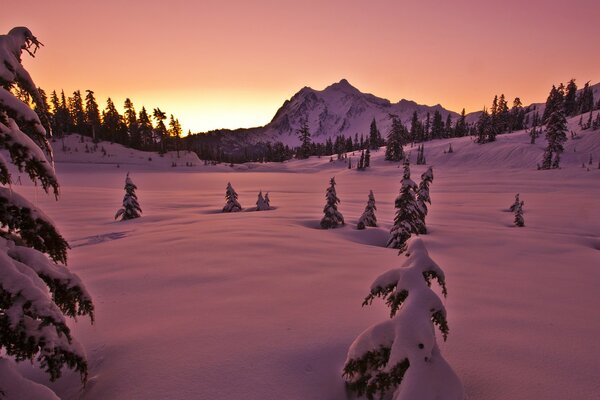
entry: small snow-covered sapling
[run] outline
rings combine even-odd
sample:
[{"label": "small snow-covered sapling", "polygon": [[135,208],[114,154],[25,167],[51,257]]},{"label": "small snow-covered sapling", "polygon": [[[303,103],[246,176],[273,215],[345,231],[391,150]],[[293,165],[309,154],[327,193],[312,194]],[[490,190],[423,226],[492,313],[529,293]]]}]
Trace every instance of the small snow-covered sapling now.
[{"label": "small snow-covered sapling", "polygon": [[518,227],[523,227],[524,225],[523,210],[524,201],[521,201],[518,205],[514,210],[515,217],[514,220],[514,224]]},{"label": "small snow-covered sapling", "polygon": [[336,228],[337,227],[345,224],[343,216],[337,209],[337,204],[341,202],[337,196],[335,186],[336,184],[334,176],[330,180],[330,185],[326,191],[326,204],[323,210],[324,215],[320,222],[321,228],[326,229]]},{"label": "small snow-covered sapling", "polygon": [[230,183],[228,182],[226,189],[225,200],[226,198],[226,203],[222,211],[225,212],[238,212],[242,210],[241,206],[237,199],[238,199],[238,195]]},{"label": "small snow-covered sapling", "polygon": [[142,211],[138,202],[137,196],[135,192],[137,190],[137,186],[133,182],[129,176],[129,173],[127,173],[125,183],[125,195],[122,203],[123,207],[116,212],[115,219],[121,218],[121,220],[128,220],[138,218],[141,216]]},{"label": "small snow-covered sapling", "polygon": [[515,196],[515,200],[512,205],[511,205],[509,209],[511,212],[515,212],[516,208],[519,207],[520,203],[519,194],[518,192]]},{"label": "small snow-covered sapling", "polygon": [[367,226],[372,227],[377,227],[377,220],[375,215],[375,211],[377,210],[375,203],[374,195],[371,189],[368,196],[368,201],[363,213],[360,217],[357,224],[357,229],[362,230],[366,228]]}]

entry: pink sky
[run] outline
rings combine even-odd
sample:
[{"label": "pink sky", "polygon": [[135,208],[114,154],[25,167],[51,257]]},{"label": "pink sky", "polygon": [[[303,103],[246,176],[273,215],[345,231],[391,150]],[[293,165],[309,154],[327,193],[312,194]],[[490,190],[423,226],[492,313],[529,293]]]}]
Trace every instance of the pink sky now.
[{"label": "pink sky", "polygon": [[580,87],[589,80],[596,84],[600,79],[600,56],[595,45],[600,33],[600,4],[597,0],[512,1],[494,2],[462,0],[375,1],[268,1],[89,1],[3,0],[3,6],[14,10],[9,18],[5,12],[0,23],[0,31],[5,33],[14,26],[28,26],[45,45],[34,60],[24,56],[24,62],[37,84],[48,90],[63,88],[68,96],[76,89],[93,89],[103,103],[108,95],[119,105],[129,96],[137,109],[158,107],[179,118],[185,130],[200,131],[222,127],[235,128],[262,125],[270,121],[279,106],[304,85],[320,89],[344,77],[361,90],[395,101],[404,98],[430,105],[440,103],[448,109],[475,111],[490,103],[494,93],[505,93],[510,100],[519,95],[524,103],[544,101],[552,84],[576,78]]}]

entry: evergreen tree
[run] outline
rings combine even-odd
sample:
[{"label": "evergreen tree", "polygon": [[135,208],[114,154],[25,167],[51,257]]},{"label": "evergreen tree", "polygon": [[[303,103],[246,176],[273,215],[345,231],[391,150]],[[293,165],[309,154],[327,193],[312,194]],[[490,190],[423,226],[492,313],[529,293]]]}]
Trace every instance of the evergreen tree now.
[{"label": "evergreen tree", "polygon": [[377,127],[377,126],[376,122],[374,117],[373,119],[370,126],[370,131],[369,138],[370,148],[374,150],[378,149],[381,145],[381,134]]},{"label": "evergreen tree", "polygon": [[495,134],[494,129],[492,125],[492,118],[485,107],[480,115],[476,124],[476,133],[477,137],[475,141],[477,143],[482,144],[494,141],[495,139]]},{"label": "evergreen tree", "polygon": [[519,194],[518,192],[515,196],[515,200],[513,204],[511,205],[509,209],[511,212],[515,212],[515,210],[519,207],[520,203]]},{"label": "evergreen tree", "polygon": [[396,215],[394,220],[394,224],[390,232],[390,237],[387,244],[387,247],[398,249],[400,254],[407,250],[407,242],[411,235],[418,232],[418,224],[419,218],[418,207],[416,201],[415,193],[417,186],[414,181],[410,178],[410,167],[407,158],[404,163],[404,172],[399,196],[395,200]]},{"label": "evergreen tree", "polygon": [[142,147],[142,143],[137,116],[134,106],[132,102],[129,98],[126,98],[124,104],[124,122],[127,128],[130,140],[130,146],[134,148],[139,149]]},{"label": "evergreen tree", "polygon": [[530,143],[534,145],[537,138],[540,134],[540,129],[538,129],[539,117],[539,115],[537,111],[533,114],[532,122],[532,126],[529,132],[529,135],[531,139]]},{"label": "evergreen tree", "polygon": [[441,300],[430,287],[434,279],[440,285],[443,296],[447,296],[444,272],[429,256],[422,239],[412,240],[408,250],[408,257],[401,268],[388,271],[378,277],[373,283],[369,294],[363,302],[363,306],[370,305],[376,297],[380,297],[390,308],[390,319],[372,326],[360,334],[349,348],[343,370],[343,375],[347,389],[358,397],[365,396],[369,399],[418,400],[463,400],[465,396],[462,384],[442,355],[436,341],[435,327],[437,327],[445,341],[449,332],[446,310]]},{"label": "evergreen tree", "polygon": [[257,208],[256,207],[257,211],[269,210],[270,208],[268,202],[268,194],[265,195],[267,199],[266,201],[264,196],[263,198],[262,191],[259,191],[259,192],[256,204]]},{"label": "evergreen tree", "polygon": [[581,91],[579,96],[577,100],[577,104],[578,112],[582,114],[589,112],[594,109],[594,97],[592,88],[588,81],[586,83]]},{"label": "evergreen tree", "polygon": [[168,135],[169,133],[170,142],[174,144],[175,149],[177,152],[177,157],[179,157],[180,144],[182,132],[182,128],[177,118],[176,120],[172,114],[170,116]]},{"label": "evergreen tree", "polygon": [[460,116],[456,123],[454,130],[455,136],[458,137],[462,137],[467,135],[468,133],[468,129],[466,121],[466,112],[464,108],[463,108]]},{"label": "evergreen tree", "polygon": [[516,97],[513,102],[513,105],[510,111],[509,125],[510,125],[509,131],[517,131],[521,130],[525,128],[525,111],[522,105],[522,103],[519,97]]},{"label": "evergreen tree", "polygon": [[524,202],[522,201],[515,207],[514,212],[514,216],[515,216],[514,220],[514,224],[518,227],[524,227],[523,208]]},{"label": "evergreen tree", "polygon": [[107,104],[105,109],[102,114],[102,130],[104,139],[112,142],[116,142],[124,145],[128,144],[126,129],[122,116],[119,113],[110,97],[107,100]]},{"label": "evergreen tree", "polygon": [[85,105],[85,120],[92,137],[95,141],[100,133],[101,124],[100,113],[98,105],[94,95],[94,92],[90,90],[86,90]]},{"label": "evergreen tree", "polygon": [[78,90],[73,93],[73,97],[69,97],[68,104],[70,118],[73,124],[73,129],[78,133],[82,135],[89,135],[86,125],[85,120],[85,113],[83,107],[83,100],[81,96],[81,92]]},{"label": "evergreen tree", "polygon": [[308,125],[305,121],[300,128],[297,133],[299,139],[301,143],[299,150],[297,154],[297,158],[301,159],[305,159],[309,157],[311,153],[311,136]]},{"label": "evergreen tree", "polygon": [[417,210],[419,218],[416,225],[416,233],[421,234],[427,234],[426,222],[426,218],[428,211],[427,203],[431,204],[431,200],[429,191],[429,187],[433,180],[433,173],[431,165],[421,176],[421,181],[416,192],[416,198]]},{"label": "evergreen tree", "polygon": [[409,134],[411,142],[421,142],[425,141],[425,134],[423,125],[419,119],[418,115],[416,110],[415,110],[412,117],[411,122],[410,134]]},{"label": "evergreen tree", "polygon": [[551,115],[556,111],[561,110],[564,114],[564,85],[561,83],[558,88],[553,85],[546,102],[546,104],[542,118],[542,123],[546,124]]},{"label": "evergreen tree", "polygon": [[[79,373],[84,382],[87,377],[88,365],[82,348],[73,337],[66,317],[88,316],[93,320],[94,308],[89,294],[79,277],[66,268],[68,244],[44,213],[10,187],[11,177],[5,158],[0,158],[0,351],[3,357],[13,357],[16,361],[37,360],[53,381],[60,378],[64,365]],[[23,49],[33,55],[41,44],[28,28],[18,27],[10,30],[7,35],[0,35],[0,148],[18,172],[24,172],[47,193],[52,192],[58,199],[59,187],[53,165],[52,150],[46,138],[50,133],[49,119],[44,116],[40,118],[36,112],[12,94],[7,88],[17,86],[29,95],[41,114],[44,108],[43,100],[28,72],[20,62]],[[0,387],[1,395],[13,398],[20,398],[21,393],[8,393],[4,387]]]},{"label": "evergreen tree", "polygon": [[358,164],[357,169],[360,170],[364,170],[365,168],[365,150],[361,151],[361,155]]},{"label": "evergreen tree", "polygon": [[146,107],[142,107],[137,120],[140,139],[141,141],[141,147],[145,149],[153,149],[154,145],[153,128],[152,123],[148,114],[145,108]]},{"label": "evergreen tree", "polygon": [[270,204],[269,193],[267,193],[269,192],[265,193],[264,198],[263,200],[267,210],[271,209],[270,208]]},{"label": "evergreen tree", "polygon": [[575,79],[571,79],[567,85],[565,94],[564,99],[564,108],[566,116],[572,116],[576,115],[578,110],[577,107],[577,86],[575,82]]},{"label": "evergreen tree", "polygon": [[117,211],[115,215],[115,219],[128,220],[138,218],[141,216],[142,211],[140,207],[136,193],[137,187],[133,182],[129,176],[129,173],[127,173],[125,183],[125,195],[123,199],[122,205],[123,207]]},{"label": "evergreen tree", "polygon": [[368,196],[368,201],[364,211],[360,217],[357,224],[357,229],[362,230],[367,226],[372,227],[377,227],[377,220],[375,215],[376,207],[374,195],[371,189]]},{"label": "evergreen tree", "polygon": [[406,129],[404,127],[400,121],[397,117],[393,117],[392,121],[392,125],[387,139],[387,144],[385,156],[385,160],[392,161],[399,161],[404,158],[404,154],[402,146],[402,138]]},{"label": "evergreen tree", "polygon": [[450,113],[449,112],[446,119],[445,132],[445,137],[450,137],[454,136],[454,134],[452,126],[452,117]]},{"label": "evergreen tree", "polygon": [[554,155],[554,159],[551,166],[553,168],[559,168],[560,162],[560,155],[564,150],[563,145],[567,140],[566,131],[567,133],[567,125],[563,107],[558,107],[550,116],[546,125],[546,132],[547,146],[544,157],[542,169],[548,169],[548,160]]},{"label": "evergreen tree", "polygon": [[345,224],[343,216],[337,209],[337,204],[341,202],[337,196],[335,186],[336,184],[334,176],[330,180],[330,185],[326,192],[326,204],[323,210],[324,215],[320,222],[321,229],[329,229],[338,227],[339,225],[343,225]]},{"label": "evergreen tree", "polygon": [[225,212],[238,212],[242,210],[241,206],[237,199],[238,199],[238,195],[229,182],[227,185],[225,197],[226,203],[222,211]]},{"label": "evergreen tree", "polygon": [[365,168],[369,168],[370,166],[370,150],[371,149],[367,148],[365,153],[364,166]]},{"label": "evergreen tree", "polygon": [[165,113],[158,108],[153,109],[153,116],[156,121],[156,126],[155,130],[157,139],[160,143],[160,153],[166,153],[167,149],[168,134],[167,129],[164,123],[167,117]]},{"label": "evergreen tree", "polygon": [[435,110],[431,127],[431,137],[432,139],[436,139],[443,138],[444,136],[444,123],[442,119],[442,116],[439,110]]}]

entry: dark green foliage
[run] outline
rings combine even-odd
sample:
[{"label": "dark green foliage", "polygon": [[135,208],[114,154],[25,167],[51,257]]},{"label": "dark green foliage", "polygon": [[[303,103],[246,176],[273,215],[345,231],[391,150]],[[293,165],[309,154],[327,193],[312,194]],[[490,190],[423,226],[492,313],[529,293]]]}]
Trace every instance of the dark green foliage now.
[{"label": "dark green foliage", "polygon": [[11,202],[11,197],[16,195],[8,196],[4,195],[4,190],[0,189],[0,227],[7,229],[4,232],[0,230],[0,236],[11,238],[18,236],[20,242],[41,252],[49,255],[55,262],[66,263],[67,259],[67,252],[69,245],[52,224],[46,220],[36,216],[32,212],[30,208]]},{"label": "dark green foliage", "polygon": [[432,312],[431,319],[434,325],[436,325],[442,334],[444,340],[446,342],[449,331],[449,329],[445,314],[442,310],[431,310]]},{"label": "dark green foliage", "polygon": [[369,148],[372,149],[376,150],[377,149],[382,145],[383,141],[381,134],[377,126],[375,119],[373,117],[373,119],[370,126],[370,130],[368,144],[369,142]]},{"label": "dark green foliage", "polygon": [[400,385],[406,372],[410,366],[408,359],[403,360],[390,369],[390,372],[377,372],[388,365],[391,349],[387,347],[381,346],[379,350],[375,350],[367,352],[360,358],[351,360],[344,366],[343,375],[347,380],[347,389],[359,396],[365,396],[370,400],[375,399],[375,395],[379,394],[379,398],[383,399],[385,394],[391,389]]},{"label": "dark green foliage", "polygon": [[398,118],[394,117],[392,120],[392,125],[387,139],[385,156],[385,160],[392,161],[400,161],[404,159],[403,144],[403,139],[406,135],[406,128],[402,124]]},{"label": "dark green foliage", "polygon": [[423,276],[426,281],[428,286],[431,286],[431,282],[434,278],[436,280],[442,289],[442,293],[444,297],[447,297],[447,289],[446,287],[444,278],[438,275],[435,271],[431,270],[428,270],[423,272]]},{"label": "dark green foliage", "polygon": [[298,137],[301,143],[301,145],[297,153],[297,158],[302,159],[308,158],[311,153],[311,135],[308,126],[305,121],[302,126],[298,131]]}]

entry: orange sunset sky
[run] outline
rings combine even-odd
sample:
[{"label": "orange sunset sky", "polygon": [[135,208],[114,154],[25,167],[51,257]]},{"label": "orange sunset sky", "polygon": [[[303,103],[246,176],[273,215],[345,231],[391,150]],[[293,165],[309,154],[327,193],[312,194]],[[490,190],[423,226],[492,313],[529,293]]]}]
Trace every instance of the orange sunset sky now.
[{"label": "orange sunset sky", "polygon": [[360,90],[395,101],[404,98],[431,105],[440,103],[445,107],[458,112],[464,107],[469,113],[490,104],[494,94],[505,93],[510,102],[517,95],[526,103],[544,101],[552,84],[576,78],[580,88],[587,81],[598,82],[600,78],[600,52],[596,51],[600,30],[600,2],[594,0],[472,1],[468,0],[372,1],[337,0],[327,1],[246,0],[200,1],[91,1],[3,0],[0,32],[5,33],[14,26],[28,26],[45,45],[33,60],[24,54],[24,63],[38,85],[49,91],[64,89],[67,96],[77,89],[95,91],[102,109],[109,95],[121,107],[126,96],[131,98],[137,109],[158,107],[179,118],[185,131],[199,132],[223,127],[230,128],[259,126],[268,123],[283,102],[304,86],[320,89],[345,77]]}]

